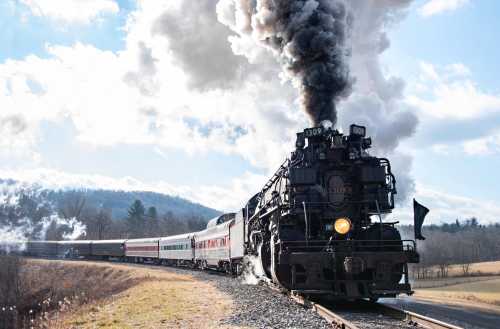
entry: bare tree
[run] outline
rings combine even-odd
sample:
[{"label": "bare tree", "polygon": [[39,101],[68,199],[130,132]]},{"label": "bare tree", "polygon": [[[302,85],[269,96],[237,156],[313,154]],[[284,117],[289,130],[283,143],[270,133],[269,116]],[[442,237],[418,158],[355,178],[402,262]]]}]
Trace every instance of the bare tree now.
[{"label": "bare tree", "polygon": [[110,228],[112,224],[111,215],[108,211],[101,209],[98,213],[95,219],[95,231],[97,234],[97,239],[101,240],[104,239]]},{"label": "bare tree", "polygon": [[79,220],[81,219],[81,215],[84,208],[86,204],[86,199],[84,193],[77,191],[72,191],[67,193],[67,194],[64,198],[60,203],[59,210],[62,216],[67,219],[71,218],[75,218]]}]

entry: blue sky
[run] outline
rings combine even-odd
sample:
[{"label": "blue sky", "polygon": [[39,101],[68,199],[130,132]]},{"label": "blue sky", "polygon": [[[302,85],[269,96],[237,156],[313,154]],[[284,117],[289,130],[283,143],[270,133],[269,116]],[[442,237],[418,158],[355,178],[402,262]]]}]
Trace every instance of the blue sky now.
[{"label": "blue sky", "polygon": [[[0,3],[0,129],[4,138],[0,145],[0,175],[27,181],[34,181],[54,187],[77,186],[152,190],[180,195],[216,208],[228,210],[237,207],[257,191],[291,149],[295,132],[308,125],[306,117],[297,107],[296,92],[289,84],[280,82],[278,76],[261,80],[250,75],[244,82],[235,80],[234,88],[196,89],[192,82],[197,72],[181,65],[186,54],[176,54],[173,39],[158,32],[162,15],[166,15],[183,27],[190,18],[185,18],[179,3],[162,4],[136,0],[91,0],[89,7],[75,9],[79,0],[68,0],[63,3],[40,0],[7,0]],[[380,33],[387,32],[391,45],[379,58],[385,77],[395,76],[405,80],[405,91],[397,103],[409,108],[420,119],[415,134],[402,140],[394,156],[405,155],[412,161],[411,169],[405,169],[417,186],[410,196],[417,196],[434,210],[431,220],[435,222],[474,215],[485,221],[500,221],[500,173],[493,170],[500,167],[500,92],[499,69],[500,47],[498,41],[500,2],[491,0],[414,0],[396,23],[384,25]],[[403,202],[396,215],[406,221],[409,217],[409,202]]]},{"label": "blue sky", "polygon": [[388,65],[394,65],[402,75],[415,74],[416,62],[421,61],[431,62],[436,65],[446,65],[451,63],[460,62],[466,64],[470,69],[476,82],[487,91],[498,92],[500,88],[500,82],[497,77],[497,66],[500,50],[498,46],[498,14],[500,10],[500,3],[493,0],[484,0],[480,1],[471,1],[456,10],[429,17],[423,17],[417,12],[422,1],[416,2],[407,16],[391,33],[392,46],[386,55]]},{"label": "blue sky", "polygon": [[104,15],[102,20],[96,24],[74,24],[49,19],[45,16],[34,16],[22,1],[12,1],[8,0],[0,2],[0,26],[2,33],[0,33],[0,60],[13,59],[21,59],[29,55],[34,54],[43,57],[48,56],[44,46],[48,43],[70,46],[76,42],[89,43],[101,49],[116,51],[124,48],[125,33],[123,29],[128,15],[135,7],[135,1],[117,1],[119,12]]},{"label": "blue sky", "polygon": [[[437,66],[445,66],[451,63],[461,63],[470,69],[470,78],[482,92],[499,95],[500,91],[500,80],[498,80],[500,51],[497,32],[500,26],[497,17],[500,10],[500,2],[487,0],[471,2],[456,10],[427,18],[418,14],[418,7],[423,2],[417,2],[406,19],[399,24],[391,33],[392,46],[385,55],[385,63],[389,67],[394,65],[394,71],[408,80],[415,79],[419,72],[419,62],[424,61]],[[439,186],[459,194],[473,198],[485,198],[493,200],[500,200],[500,176],[494,172],[494,168],[500,168],[500,156],[497,151],[492,154],[467,156],[460,154],[437,154],[426,148],[429,144],[440,143],[451,144],[483,136],[491,131],[497,130],[500,125],[500,116],[491,116],[463,121],[449,120],[449,122],[430,122],[420,126],[418,131],[409,145],[416,148],[417,153],[414,169],[416,179],[430,185]]]}]

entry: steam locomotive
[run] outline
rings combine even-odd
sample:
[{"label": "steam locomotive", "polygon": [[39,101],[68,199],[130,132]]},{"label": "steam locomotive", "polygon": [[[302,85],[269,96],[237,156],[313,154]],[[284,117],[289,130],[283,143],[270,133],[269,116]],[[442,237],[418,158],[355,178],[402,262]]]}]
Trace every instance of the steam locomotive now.
[{"label": "steam locomotive", "polygon": [[[248,258],[256,260],[264,276],[285,289],[306,294],[320,294],[342,299],[377,299],[381,297],[394,297],[401,293],[412,294],[408,278],[408,263],[417,263],[419,259],[414,240],[402,240],[394,222],[383,222],[383,216],[393,211],[396,180],[392,173],[389,160],[372,156],[366,151],[371,147],[371,139],[366,137],[366,127],[351,125],[349,135],[345,135],[334,129],[331,122],[325,121],[321,126],[307,129],[297,134],[296,149],[261,190],[239,212],[222,215],[209,221],[205,230],[176,236],[141,239],[94,241],[29,241],[24,244],[24,254],[37,257],[117,260],[129,262],[150,262],[158,264],[184,266],[240,274]],[[414,201],[416,238],[422,238],[420,230],[428,210]],[[0,243],[0,249],[16,247]]]},{"label": "steam locomotive", "polygon": [[296,149],[280,167],[259,193],[250,200],[244,209],[247,229],[247,252],[258,256],[266,275],[274,282],[289,290],[312,294],[327,294],[334,297],[354,299],[359,298],[377,299],[381,297],[394,297],[401,293],[412,294],[408,278],[408,263],[417,263],[419,259],[414,240],[402,240],[394,222],[383,222],[382,217],[394,209],[394,196],[396,192],[396,182],[388,159],[371,156],[367,151],[373,142],[366,135],[366,127],[351,125],[349,135],[345,135],[334,129],[331,122],[325,120],[319,127],[309,128],[297,134]]}]

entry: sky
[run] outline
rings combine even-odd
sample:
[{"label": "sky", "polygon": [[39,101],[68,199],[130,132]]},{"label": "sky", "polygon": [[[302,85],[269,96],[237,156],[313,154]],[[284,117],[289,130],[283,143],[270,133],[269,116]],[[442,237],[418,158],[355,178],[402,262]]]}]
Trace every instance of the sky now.
[{"label": "sky", "polygon": [[[0,2],[0,176],[54,188],[82,187],[153,191],[176,195],[222,210],[235,210],[259,190],[293,148],[295,133],[310,125],[308,117],[301,111],[297,91],[283,72],[272,53],[249,38],[236,32],[237,19],[227,9],[234,5],[233,0],[165,1],[129,0],[5,0]],[[353,0],[352,59],[350,63],[355,81],[351,95],[339,103],[339,128],[345,131],[350,123],[366,124],[374,140],[374,154],[387,156],[392,160],[400,192],[394,218],[408,223],[411,218],[411,198],[416,198],[431,209],[428,222],[437,223],[476,216],[484,223],[500,221],[500,135],[500,87],[498,59],[500,55],[498,40],[500,2],[492,0],[401,0]]]}]

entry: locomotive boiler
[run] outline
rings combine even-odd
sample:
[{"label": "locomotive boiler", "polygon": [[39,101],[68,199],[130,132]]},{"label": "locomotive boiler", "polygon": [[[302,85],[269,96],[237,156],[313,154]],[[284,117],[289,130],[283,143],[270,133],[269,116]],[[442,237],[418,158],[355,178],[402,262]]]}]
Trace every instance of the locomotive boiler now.
[{"label": "locomotive boiler", "polygon": [[320,126],[306,129],[297,134],[296,149],[261,190],[247,204],[245,210],[247,252],[258,256],[267,277],[287,290],[311,294],[325,294],[344,299],[394,297],[401,293],[412,294],[408,278],[408,264],[420,261],[414,240],[402,240],[394,222],[384,222],[383,218],[394,209],[394,196],[396,192],[396,182],[388,159],[371,156],[368,152],[372,140],[366,136],[366,127],[351,125],[349,134],[345,135],[334,129],[331,122],[325,121]]}]

